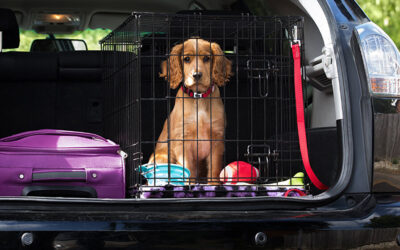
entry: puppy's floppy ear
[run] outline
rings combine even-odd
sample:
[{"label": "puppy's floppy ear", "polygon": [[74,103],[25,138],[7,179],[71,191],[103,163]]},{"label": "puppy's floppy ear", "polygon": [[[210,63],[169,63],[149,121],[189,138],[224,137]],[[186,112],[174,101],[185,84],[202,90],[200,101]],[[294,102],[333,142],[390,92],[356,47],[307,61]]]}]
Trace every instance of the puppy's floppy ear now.
[{"label": "puppy's floppy ear", "polygon": [[165,79],[167,82],[168,80],[168,69],[167,60],[163,61],[162,60],[160,67],[161,65],[161,72],[159,73],[159,77],[161,77]]},{"label": "puppy's floppy ear", "polygon": [[170,53],[170,55],[167,61],[163,61],[161,64],[161,72],[159,75],[160,77],[164,77],[166,81],[170,82],[170,87],[173,89],[177,88],[181,82],[183,76],[182,71],[182,67],[181,58],[182,54],[183,44],[178,44],[173,47]]},{"label": "puppy's floppy ear", "polygon": [[229,81],[229,78],[233,75],[231,69],[232,71],[232,65],[231,61],[224,56],[224,53],[220,47],[217,43],[211,43],[211,48],[213,56],[213,63],[212,74],[213,82],[217,84],[219,86],[224,86],[225,82]]}]

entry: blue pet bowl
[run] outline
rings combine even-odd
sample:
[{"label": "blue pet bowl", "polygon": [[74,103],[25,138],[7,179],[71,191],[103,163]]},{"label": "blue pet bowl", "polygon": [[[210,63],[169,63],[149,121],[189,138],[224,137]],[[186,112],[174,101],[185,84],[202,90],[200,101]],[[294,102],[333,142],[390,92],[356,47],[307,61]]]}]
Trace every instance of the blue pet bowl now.
[{"label": "blue pet bowl", "polygon": [[[183,186],[189,179],[190,175],[190,171],[182,166],[175,164],[158,164],[154,165],[153,163],[149,163],[141,166],[136,170],[142,174],[147,180],[148,186],[163,186],[168,184],[175,185]],[[168,169],[170,169],[170,178],[168,178]]]}]

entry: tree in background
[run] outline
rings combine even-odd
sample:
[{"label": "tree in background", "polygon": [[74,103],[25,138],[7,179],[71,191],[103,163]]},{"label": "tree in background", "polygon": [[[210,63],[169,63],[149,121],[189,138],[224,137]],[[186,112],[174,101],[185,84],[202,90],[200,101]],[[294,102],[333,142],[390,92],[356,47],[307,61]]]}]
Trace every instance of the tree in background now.
[{"label": "tree in background", "polygon": [[394,41],[398,48],[400,48],[400,0],[356,0],[360,6],[372,21],[381,27]]}]

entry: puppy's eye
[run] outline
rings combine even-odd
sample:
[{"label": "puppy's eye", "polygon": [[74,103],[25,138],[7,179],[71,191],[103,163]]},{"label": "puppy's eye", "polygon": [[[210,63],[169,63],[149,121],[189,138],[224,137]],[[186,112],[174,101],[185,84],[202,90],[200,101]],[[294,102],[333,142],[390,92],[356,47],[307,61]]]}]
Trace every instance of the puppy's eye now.
[{"label": "puppy's eye", "polygon": [[186,62],[190,62],[190,57],[187,56],[186,58],[185,56],[183,60]]},{"label": "puppy's eye", "polygon": [[203,62],[208,62],[210,59],[210,57],[208,56],[204,56],[203,58]]}]

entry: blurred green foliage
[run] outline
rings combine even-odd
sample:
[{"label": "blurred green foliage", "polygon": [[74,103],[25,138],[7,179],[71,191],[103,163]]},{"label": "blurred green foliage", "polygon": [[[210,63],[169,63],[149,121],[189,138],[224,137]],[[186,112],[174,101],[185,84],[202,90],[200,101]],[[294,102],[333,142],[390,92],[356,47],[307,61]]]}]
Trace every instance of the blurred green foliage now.
[{"label": "blurred green foliage", "polygon": [[[84,40],[87,44],[88,50],[100,50],[99,41],[112,31],[111,30],[105,29],[86,29],[88,30],[76,32],[72,34],[55,35],[56,38],[61,38],[80,39]],[[7,51],[30,51],[31,43],[36,39],[44,39],[48,36],[44,34],[39,34],[32,30],[20,30],[20,45],[18,49],[6,50]]]},{"label": "blurred green foliage", "polygon": [[382,28],[394,41],[398,48],[400,48],[400,0],[356,0],[360,6],[371,20]]}]

